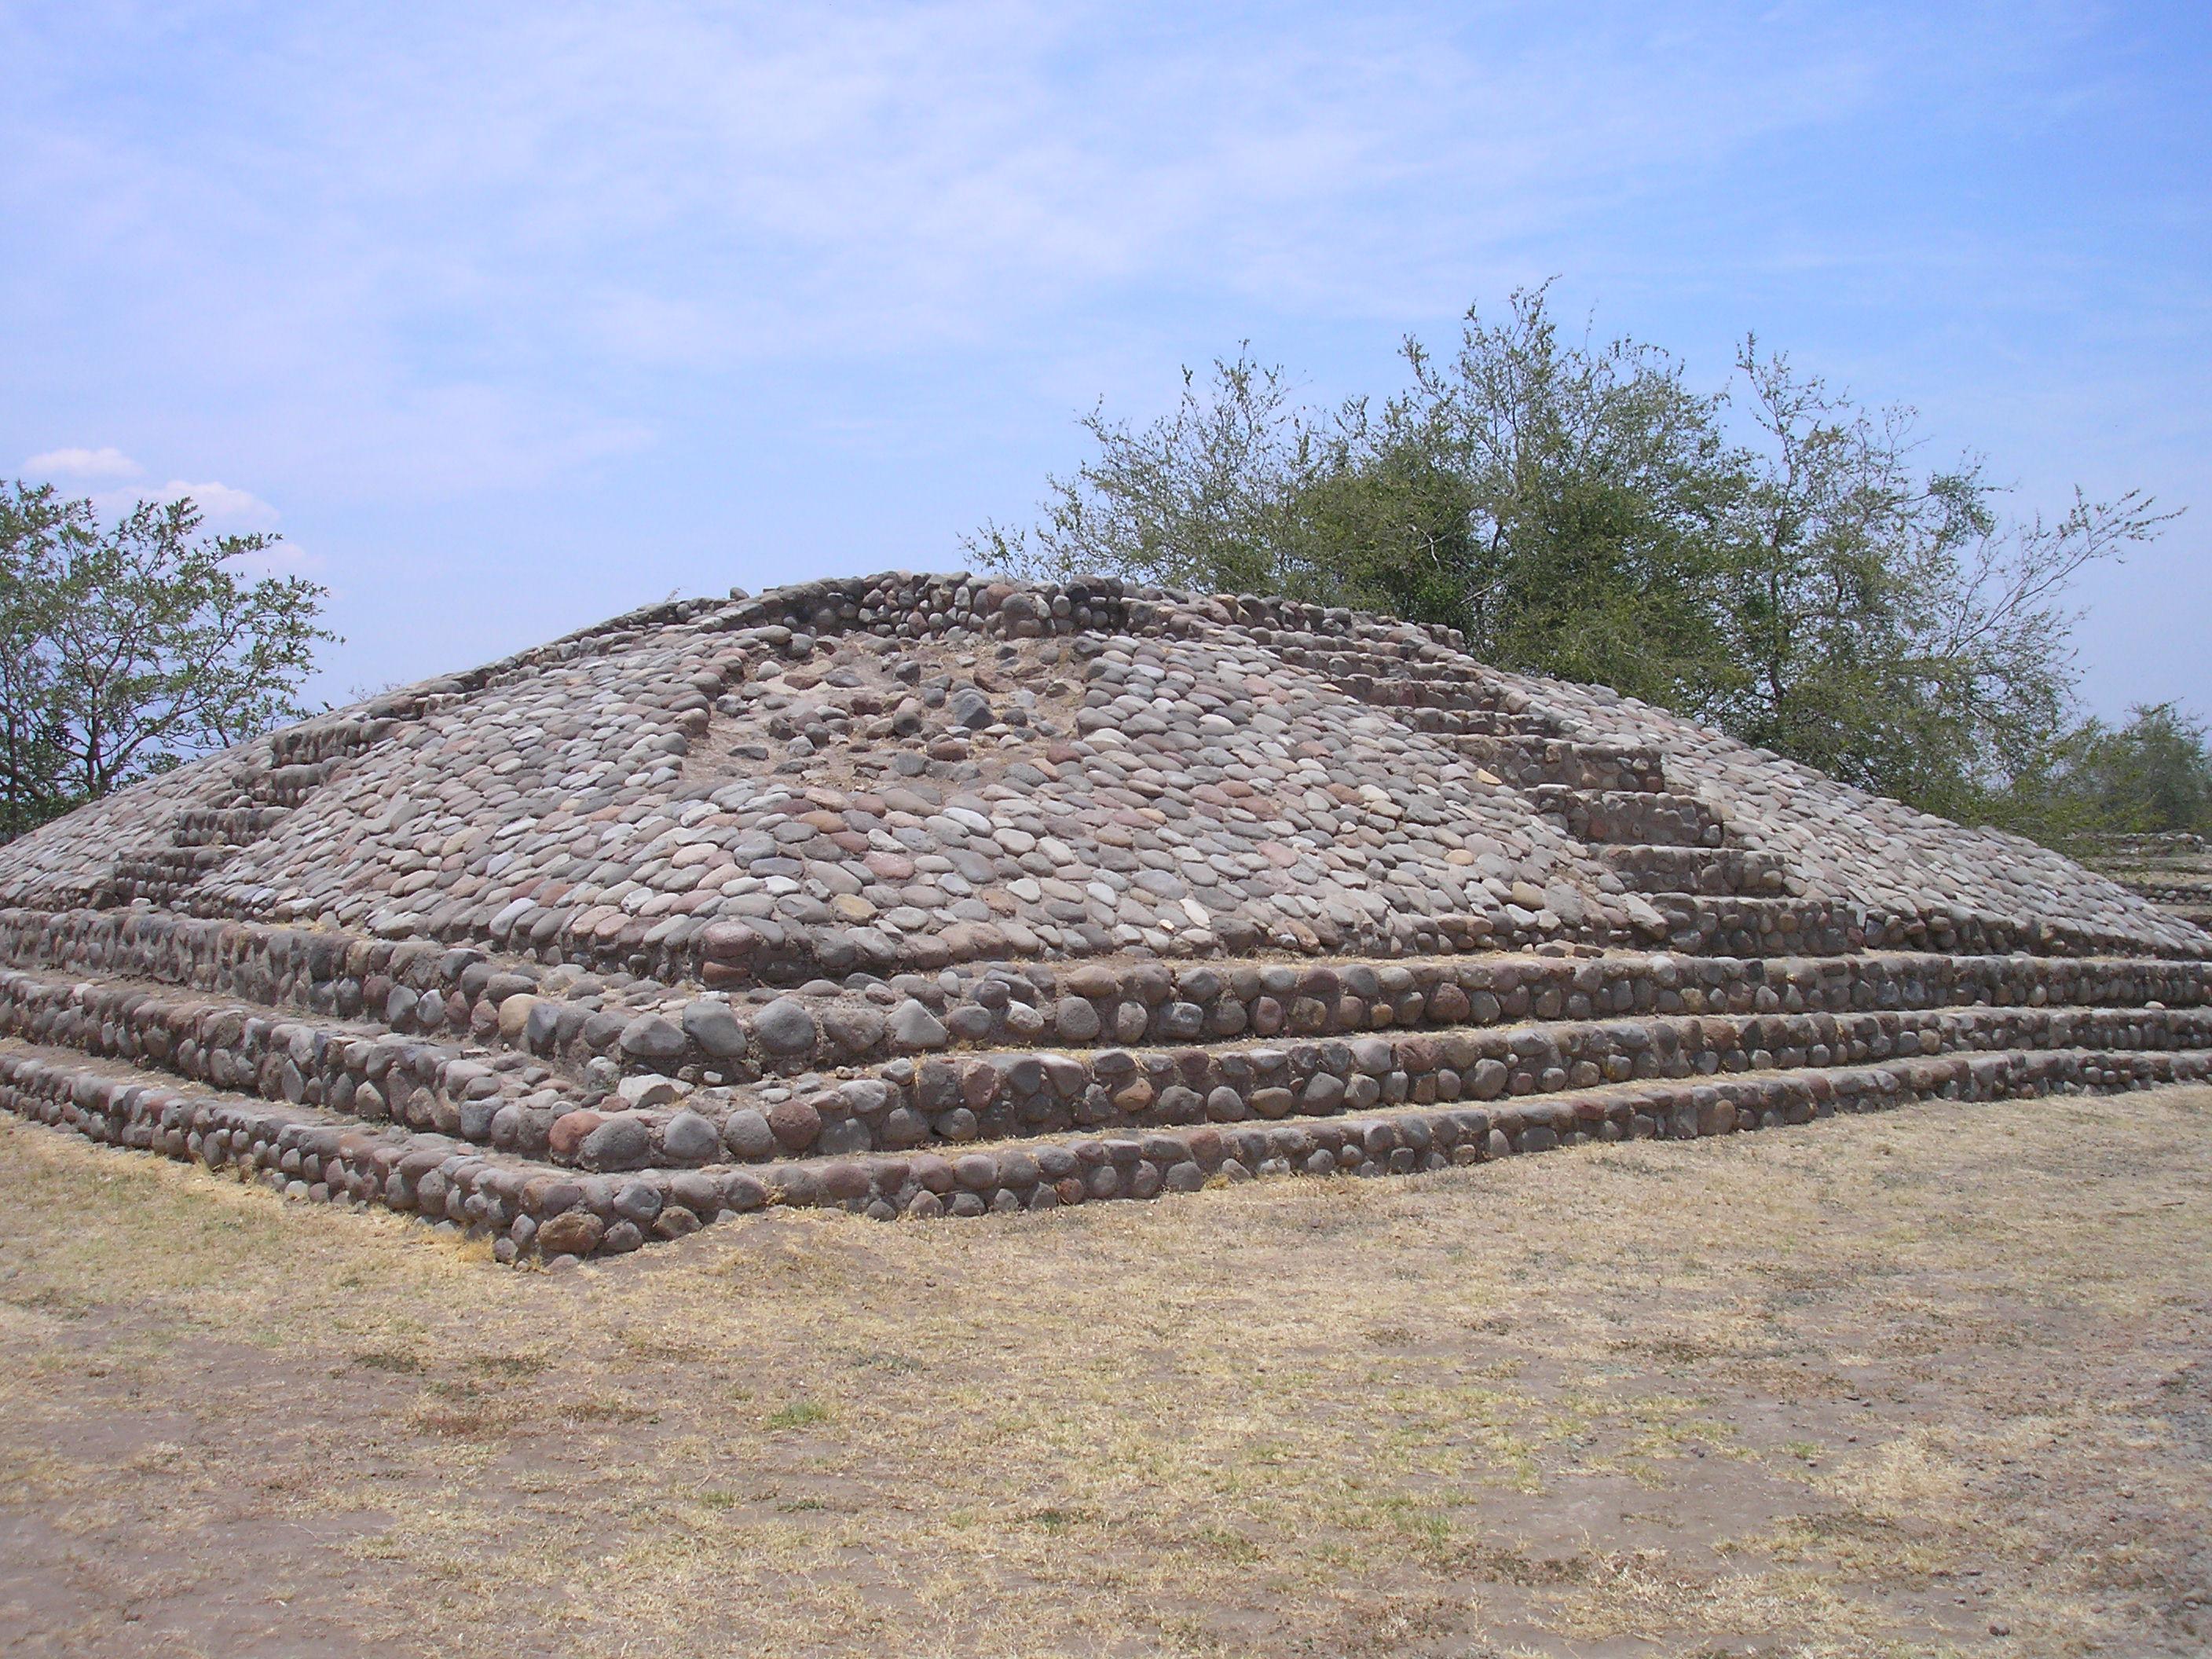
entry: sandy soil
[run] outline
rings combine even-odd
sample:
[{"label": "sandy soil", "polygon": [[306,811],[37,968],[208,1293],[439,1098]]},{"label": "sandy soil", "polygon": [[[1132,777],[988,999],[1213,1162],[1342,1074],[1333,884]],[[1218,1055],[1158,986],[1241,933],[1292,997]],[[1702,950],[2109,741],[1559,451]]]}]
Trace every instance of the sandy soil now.
[{"label": "sandy soil", "polygon": [[1588,1148],[1400,1182],[1294,1182],[986,1223],[880,1225],[821,1214],[764,1216],[566,1275],[511,1273],[400,1218],[296,1205],[185,1167],[0,1123],[0,1646],[11,1655],[1312,1655],[2189,1654],[2212,1647],[2212,1090],[2100,1099],[1926,1108],[1711,1142]]}]

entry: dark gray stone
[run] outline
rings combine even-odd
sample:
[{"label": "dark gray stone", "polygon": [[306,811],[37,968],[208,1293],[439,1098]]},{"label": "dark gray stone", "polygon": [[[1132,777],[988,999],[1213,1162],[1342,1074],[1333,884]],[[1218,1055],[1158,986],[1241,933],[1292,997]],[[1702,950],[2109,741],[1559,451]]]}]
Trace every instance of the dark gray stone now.
[{"label": "dark gray stone", "polygon": [[687,1050],[684,1034],[675,1024],[659,1016],[647,1015],[631,1020],[621,1031],[620,1046],[625,1056],[656,1065],[679,1060]]},{"label": "dark gray stone", "polygon": [[769,1004],[754,1020],[754,1034],[766,1050],[775,1055],[789,1055],[812,1050],[817,1038],[817,1025],[810,1012],[798,1001],[785,997]]},{"label": "dark gray stone", "polygon": [[744,1160],[757,1161],[774,1155],[779,1146],[764,1114],[757,1109],[744,1108],[731,1113],[724,1119],[720,1138],[733,1156]]},{"label": "dark gray stone", "polygon": [[664,1201],[660,1190],[648,1181],[630,1181],[618,1188],[613,1200],[613,1207],[618,1214],[643,1226],[651,1224],[660,1212]]},{"label": "dark gray stone", "polygon": [[706,1054],[717,1059],[730,1059],[744,1055],[750,1043],[744,1028],[727,1005],[713,1000],[696,1000],[685,1005],[682,1015],[683,1033]]},{"label": "dark gray stone", "polygon": [[579,1151],[586,1168],[616,1170],[641,1167],[647,1160],[652,1147],[649,1128],[635,1113],[618,1113],[605,1119],[586,1136]]},{"label": "dark gray stone", "polygon": [[932,1050],[944,1047],[949,1037],[945,1026],[918,1000],[909,999],[900,1005],[891,1016],[890,1028],[893,1042],[908,1050]]},{"label": "dark gray stone", "polygon": [[668,1159],[677,1164],[698,1164],[715,1160],[721,1153],[722,1138],[712,1121],[695,1110],[684,1109],[672,1117],[662,1132],[662,1146]]}]

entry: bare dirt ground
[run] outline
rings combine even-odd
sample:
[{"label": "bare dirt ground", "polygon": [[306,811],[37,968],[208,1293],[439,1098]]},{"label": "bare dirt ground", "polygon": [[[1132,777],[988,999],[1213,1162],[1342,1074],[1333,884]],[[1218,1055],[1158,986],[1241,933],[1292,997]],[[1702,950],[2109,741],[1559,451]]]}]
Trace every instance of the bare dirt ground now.
[{"label": "bare dirt ground", "polygon": [[1925,1108],[1724,1140],[1581,1149],[1407,1181],[1298,1181],[994,1222],[882,1225],[821,1214],[764,1216],[564,1276],[510,1273],[399,1218],[290,1204],[200,1171],[4,1122],[0,1147],[0,1647],[11,1655],[1577,1655],[2183,1654],[2212,1646],[2212,1090],[2096,1099]]}]

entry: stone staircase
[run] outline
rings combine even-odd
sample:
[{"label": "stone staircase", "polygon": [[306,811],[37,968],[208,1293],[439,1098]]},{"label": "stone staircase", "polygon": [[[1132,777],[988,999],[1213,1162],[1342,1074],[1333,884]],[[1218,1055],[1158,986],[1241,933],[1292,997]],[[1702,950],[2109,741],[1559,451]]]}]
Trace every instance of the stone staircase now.
[{"label": "stone staircase", "polygon": [[126,903],[139,898],[163,907],[176,905],[192,887],[222,868],[240,849],[271,832],[289,813],[290,806],[266,803],[239,807],[189,810],[179,814],[172,834],[173,844],[146,856],[118,859],[107,885],[115,902]]},{"label": "stone staircase", "polygon": [[[1154,1043],[1036,1048],[1012,1044],[944,1045],[827,1074],[800,1060],[783,1073],[756,1066],[750,1083],[701,1087],[667,1073],[644,1045],[556,1040],[556,1020],[506,1039],[495,1029],[404,1036],[374,1020],[337,1020],[231,999],[192,996],[146,982],[0,972],[0,1036],[170,1073],[183,1080],[430,1131],[572,1166],[617,1168],[673,1160],[894,1152],[1047,1134],[1324,1116],[1387,1106],[1553,1093],[1567,1088],[1744,1073],[1795,1072],[1917,1056],[2071,1049],[2212,1051],[2212,1012],[2187,1000],[2199,986],[2125,979],[2098,987],[2091,1004],[2051,1003],[2049,978],[2014,995],[2044,994],[2044,1002],[1996,1003],[1993,981],[1966,1006],[1940,1001],[1905,969],[1934,965],[1899,957],[1881,1008],[1863,976],[1822,981],[1806,963],[1671,1001],[1627,994],[1620,962],[1571,1000],[1541,994],[1516,1019],[1492,993],[1358,1033],[1292,1041],[1188,1036]],[[703,1138],[672,1126],[684,1114],[708,1120]],[[590,1132],[612,1122],[634,1127],[594,1144]],[[626,1160],[606,1152],[610,1139],[635,1144]]]},{"label": "stone staircase", "polygon": [[[649,1062],[623,1058],[623,1088],[594,1097],[561,1085],[550,1069],[237,1008],[179,1021],[195,1034],[167,1050],[118,1030],[156,1000],[118,986],[101,1009],[83,1005],[84,987],[33,988],[13,979],[0,994],[14,1036],[0,1042],[0,1107],[94,1138],[230,1169],[301,1197],[379,1203],[490,1237],[501,1260],[617,1253],[764,1205],[840,1207],[880,1218],[994,1213],[1156,1195],[1262,1176],[1412,1173],[1595,1141],[1752,1131],[1926,1098],[1984,1100],[2212,1077],[2212,1012],[2153,1006],[1923,1008],[1530,1023],[1318,1042],[975,1054],[965,1061],[897,1061],[842,1079],[811,1074],[671,1102]],[[381,1081],[334,1088],[356,1063]]]},{"label": "stone staircase", "polygon": [[1371,652],[1324,653],[1305,664],[1325,672],[1334,684],[1366,703],[1392,711],[1416,730],[1443,737],[1495,780],[1528,794],[1536,811],[1594,848],[1599,862],[1629,891],[1674,898],[1779,899],[1790,890],[1787,863],[1775,853],[1735,844],[1724,815],[1710,802],[1669,789],[1663,754],[1648,744],[1569,733],[1563,720],[1497,681],[1468,673],[1455,665],[1387,659]]},{"label": "stone staircase", "polygon": [[233,777],[229,805],[187,808],[179,813],[171,832],[171,845],[146,854],[118,859],[106,883],[106,902],[126,904],[140,899],[163,908],[180,907],[193,889],[223,869],[241,850],[274,832],[290,813],[352,759],[371,749],[397,722],[389,714],[370,718],[336,716],[283,729],[248,746]]}]

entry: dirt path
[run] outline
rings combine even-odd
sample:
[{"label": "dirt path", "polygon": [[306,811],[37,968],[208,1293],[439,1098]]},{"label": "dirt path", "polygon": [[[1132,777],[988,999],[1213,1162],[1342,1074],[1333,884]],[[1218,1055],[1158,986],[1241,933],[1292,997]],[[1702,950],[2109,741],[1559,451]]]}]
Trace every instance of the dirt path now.
[{"label": "dirt path", "polygon": [[294,1205],[185,1168],[0,1124],[0,1646],[12,1655],[546,1654],[1650,1655],[2200,1653],[2212,1642],[2212,1090],[2108,1099],[1923,1108],[1753,1137],[1578,1150],[1403,1182],[1295,1182],[990,1223],[878,1225],[822,1215],[769,1215],[568,1275],[511,1274],[395,1217]]}]

